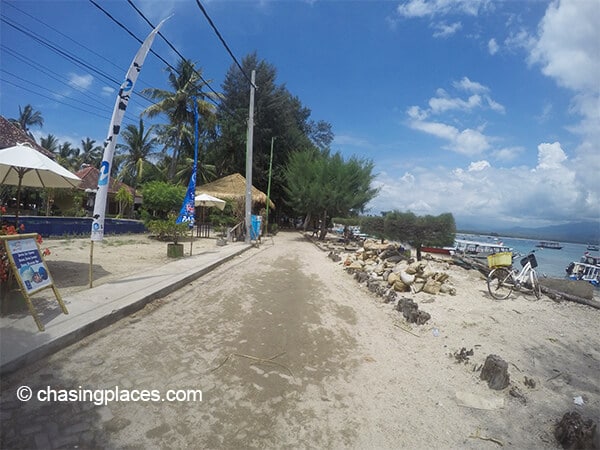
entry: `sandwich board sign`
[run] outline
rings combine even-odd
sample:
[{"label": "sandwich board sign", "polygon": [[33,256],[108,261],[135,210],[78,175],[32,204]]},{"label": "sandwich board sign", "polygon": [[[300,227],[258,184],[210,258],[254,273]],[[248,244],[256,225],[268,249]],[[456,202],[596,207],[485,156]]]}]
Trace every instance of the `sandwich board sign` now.
[{"label": "sandwich board sign", "polygon": [[9,261],[12,271],[18,283],[28,308],[39,330],[44,331],[44,327],[39,318],[31,300],[31,295],[48,288],[52,289],[63,313],[68,314],[67,309],[57,289],[54,285],[51,275],[41,254],[40,249],[36,240],[38,234],[34,233],[29,234],[7,235],[0,237],[3,242]]}]

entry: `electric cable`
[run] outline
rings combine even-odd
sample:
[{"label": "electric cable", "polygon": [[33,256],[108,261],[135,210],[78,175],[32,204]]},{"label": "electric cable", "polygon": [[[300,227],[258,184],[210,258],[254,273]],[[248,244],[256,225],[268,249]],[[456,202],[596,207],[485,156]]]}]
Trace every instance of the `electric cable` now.
[{"label": "electric cable", "polygon": [[253,84],[251,80],[245,72],[235,56],[227,44],[206,10],[199,0],[196,0],[196,3],[203,13],[205,17],[213,29],[219,39],[242,73],[247,80],[254,89],[258,88]]}]

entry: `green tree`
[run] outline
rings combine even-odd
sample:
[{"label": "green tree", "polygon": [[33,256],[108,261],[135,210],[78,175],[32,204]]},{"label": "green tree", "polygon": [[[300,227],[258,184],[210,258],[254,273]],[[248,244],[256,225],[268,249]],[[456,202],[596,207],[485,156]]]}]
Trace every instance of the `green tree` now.
[{"label": "green tree", "polygon": [[126,210],[133,205],[134,201],[133,194],[124,186],[122,186],[115,195],[115,199],[116,199],[119,205],[119,210],[118,217],[120,218],[124,217],[124,214]]},{"label": "green tree", "polygon": [[79,169],[78,159],[79,151],[76,147],[75,149],[70,142],[64,142],[57,148],[56,155],[56,159],[57,163],[70,170],[75,171]]},{"label": "green tree", "polygon": [[27,133],[28,136],[35,141],[33,135],[30,130],[31,127],[34,126],[42,127],[44,122],[41,112],[34,110],[32,106],[29,104],[22,109],[19,105],[19,117],[15,119],[8,120]]},{"label": "green tree", "polygon": [[95,145],[96,141],[91,139],[88,136],[86,139],[81,141],[81,148],[78,153],[78,166],[86,164],[99,168],[103,155],[103,147]]},{"label": "green tree", "polygon": [[152,134],[153,130],[153,125],[146,129],[142,118],[140,118],[138,127],[132,124],[127,125],[121,134],[123,143],[117,145],[118,156],[122,156],[119,166],[119,171],[118,178],[136,190],[139,183],[141,183],[144,172],[144,168],[154,164],[149,159],[156,154],[155,147],[157,140]]},{"label": "green tree", "polygon": [[211,94],[203,92],[205,83],[201,80],[199,70],[194,67],[194,63],[189,60],[179,60],[175,71],[167,67],[169,84],[172,90],[167,90],[155,88],[144,89],[143,92],[156,102],[145,110],[144,114],[151,118],[165,113],[169,121],[168,126],[162,127],[159,131],[160,140],[165,149],[172,148],[171,159],[168,175],[168,180],[173,180],[175,175],[179,159],[186,136],[193,138],[194,123],[193,102],[194,97],[198,105],[199,124],[203,134],[208,132],[208,124],[214,124],[214,109],[212,104],[205,100]]},{"label": "green tree", "polygon": [[57,152],[59,146],[59,142],[57,138],[53,135],[49,133],[46,137],[42,137],[40,140],[40,145],[44,148],[48,150],[53,153]]},{"label": "green tree", "polygon": [[319,238],[323,240],[327,232],[328,218],[335,216],[348,216],[364,210],[366,204],[376,196],[378,190],[370,187],[374,178],[372,161],[361,159],[355,157],[345,160],[340,153],[331,154],[327,151],[308,150],[308,151],[293,153],[290,157],[286,172],[287,183],[285,188],[289,203],[296,212],[319,217],[321,222],[321,232]]},{"label": "green tree", "polygon": [[360,218],[360,231],[370,236],[376,237],[383,242],[385,238],[384,223],[384,216],[364,216]]},{"label": "green tree", "polygon": [[245,174],[246,160],[247,124],[249,109],[250,84],[246,76],[251,74],[252,70],[256,70],[256,84],[258,89],[255,93],[255,106],[253,140],[253,184],[259,189],[266,192],[267,188],[272,139],[276,138],[273,145],[272,178],[270,197],[278,205],[277,212],[281,212],[284,205],[285,166],[291,153],[317,148],[325,149],[332,141],[331,125],[323,121],[315,122],[310,119],[311,111],[303,105],[299,99],[291,94],[284,85],[277,85],[277,72],[275,67],[264,60],[260,60],[255,52],[243,58],[242,63],[243,73],[236,65],[232,65],[227,73],[222,87],[223,97],[217,112],[217,116],[220,134],[217,140],[208,148],[209,162],[215,165],[217,176],[223,176],[237,172]]},{"label": "green tree", "polygon": [[421,261],[421,249],[423,245],[432,246],[441,246],[450,245],[454,242],[456,230],[455,220],[451,213],[446,213],[436,216],[429,215],[423,216],[417,216],[411,212],[404,213],[397,211],[393,211],[385,215],[384,222],[384,235],[390,239],[406,242],[416,249],[417,255],[417,259]]},{"label": "green tree", "polygon": [[153,181],[144,185],[142,192],[144,200],[144,209],[147,215],[163,219],[167,218],[169,213],[178,212],[186,193],[186,187],[179,185],[174,185],[170,183],[159,181]]}]

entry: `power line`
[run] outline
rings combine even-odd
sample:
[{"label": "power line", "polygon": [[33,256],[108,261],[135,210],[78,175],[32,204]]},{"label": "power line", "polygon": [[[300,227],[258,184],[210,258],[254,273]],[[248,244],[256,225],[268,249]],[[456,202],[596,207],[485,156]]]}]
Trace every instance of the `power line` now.
[{"label": "power line", "polygon": [[50,100],[57,103],[88,113],[96,116],[101,118],[110,120],[110,118],[99,114],[95,112],[84,109],[79,107],[59,100],[54,97],[48,96],[39,92],[34,91],[28,88],[18,84],[10,81],[4,78],[0,78],[1,81],[8,84],[28,92]]},{"label": "power line", "polygon": [[[61,49],[55,44],[54,44],[49,40],[42,37],[20,24],[9,22],[6,18],[2,17],[0,20],[15,29],[19,31],[38,43],[54,52],[76,65],[92,72],[102,77],[110,82],[118,86],[122,85],[119,81],[104,72],[98,68],[69,52]],[[153,102],[139,92],[134,91],[134,94],[151,104]]]},{"label": "power line", "polygon": [[[193,68],[194,72],[198,75],[200,79],[218,99],[222,96],[214,90],[208,81],[204,79],[200,72]],[[133,0],[128,0],[128,2],[133,9],[141,16],[152,29],[156,28],[146,17],[141,10],[138,9],[132,1]],[[158,34],[169,46],[182,60],[186,59],[171,43],[159,30]],[[212,102],[215,106],[219,106],[219,104],[208,96],[205,97]]]},{"label": "power line", "polygon": [[235,56],[225,41],[221,34],[212,20],[208,14],[206,10],[199,0],[196,0],[197,5],[201,10],[218,37],[244,76],[250,84],[254,89],[258,88],[253,84],[251,80],[245,72]]},{"label": "power line", "polygon": [[[92,4],[110,18],[114,22],[118,25],[137,41],[138,43],[143,44],[143,40],[139,38],[124,25],[116,19],[107,11],[99,5],[93,0],[89,0]],[[177,71],[172,65],[150,48],[149,51],[165,64],[174,71],[177,72]]]},{"label": "power line", "polygon": [[85,90],[75,88],[71,85],[64,81],[64,77],[57,73],[47,68],[42,66],[38,63],[15,51],[7,47],[0,43],[0,48],[6,53],[16,59],[30,66],[67,87],[75,89],[83,95],[88,98],[98,103],[101,107],[105,107],[106,105],[96,97],[94,97]]}]

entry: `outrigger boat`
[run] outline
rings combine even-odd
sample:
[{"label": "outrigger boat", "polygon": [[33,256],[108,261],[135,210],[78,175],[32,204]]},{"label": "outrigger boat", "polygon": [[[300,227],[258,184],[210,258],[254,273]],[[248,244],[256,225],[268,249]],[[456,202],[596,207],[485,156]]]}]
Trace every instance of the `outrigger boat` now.
[{"label": "outrigger boat", "polygon": [[581,280],[586,281],[597,287],[600,286],[600,257],[595,257],[586,252],[579,262],[571,262],[566,269],[567,277],[572,280]]},{"label": "outrigger boat", "polygon": [[535,246],[541,248],[554,249],[558,250],[562,249],[562,245],[558,242],[548,241],[541,241]]},{"label": "outrigger boat", "polygon": [[455,242],[455,253],[479,259],[486,259],[490,255],[502,252],[513,252],[512,248],[505,245],[499,241],[495,243],[471,241],[457,239]]}]

